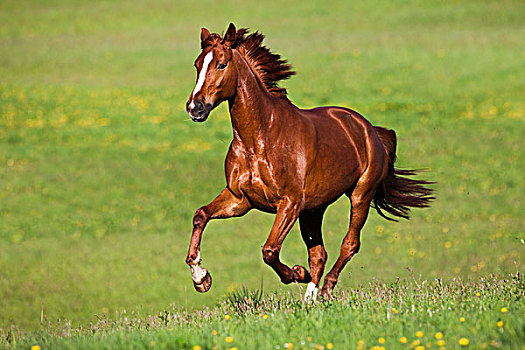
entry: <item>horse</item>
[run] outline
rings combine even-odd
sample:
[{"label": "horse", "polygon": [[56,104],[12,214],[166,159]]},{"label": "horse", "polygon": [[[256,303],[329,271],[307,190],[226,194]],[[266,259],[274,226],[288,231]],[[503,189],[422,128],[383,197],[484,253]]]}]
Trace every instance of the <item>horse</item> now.
[{"label": "horse", "polygon": [[[196,84],[186,104],[186,111],[194,122],[205,122],[211,111],[221,103],[227,101],[233,130],[233,137],[225,161],[226,187],[212,202],[196,210],[193,219],[193,228],[186,263],[190,268],[195,289],[199,292],[208,292],[212,283],[211,275],[201,264],[200,246],[204,228],[210,220],[243,216],[252,209],[275,214],[275,220],[262,250],[263,260],[277,273],[282,283],[307,283],[304,300],[316,300],[317,296],[329,299],[333,297],[333,290],[344,267],[360,249],[360,234],[372,206],[385,219],[398,221],[391,216],[408,219],[411,208],[425,208],[433,201],[432,189],[425,186],[434,183],[410,178],[417,170],[402,170],[395,168],[397,139],[394,131],[373,125],[356,111],[341,107],[321,107],[301,110],[288,99],[286,89],[277,84],[295,74],[288,62],[262,44],[264,37],[260,32],[249,33],[247,28],[237,29],[232,22],[223,37],[204,28],[200,32],[201,51],[194,63],[197,73]],[[324,247],[321,228],[323,216],[327,207],[343,195],[350,199],[351,209],[349,228],[343,239],[338,259],[324,279],[322,289],[318,292],[328,255]],[[309,272],[305,267],[296,265],[291,268],[280,261],[279,256],[283,242],[297,219],[308,251]]]}]

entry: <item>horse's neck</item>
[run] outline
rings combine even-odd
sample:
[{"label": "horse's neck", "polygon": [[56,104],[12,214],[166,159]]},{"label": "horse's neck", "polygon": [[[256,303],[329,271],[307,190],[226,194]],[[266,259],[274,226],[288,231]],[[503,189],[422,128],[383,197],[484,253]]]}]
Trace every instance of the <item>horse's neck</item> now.
[{"label": "horse's neck", "polygon": [[256,152],[263,146],[264,133],[268,132],[268,127],[274,117],[272,114],[273,98],[269,95],[260,81],[255,76],[245,59],[236,51],[235,55],[239,69],[236,95],[229,103],[231,119],[234,132],[247,149]]}]

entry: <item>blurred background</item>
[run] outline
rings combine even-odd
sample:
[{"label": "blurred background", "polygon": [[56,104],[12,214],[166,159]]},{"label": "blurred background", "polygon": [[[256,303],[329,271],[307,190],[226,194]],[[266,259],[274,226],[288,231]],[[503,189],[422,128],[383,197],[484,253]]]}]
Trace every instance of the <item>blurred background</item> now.
[{"label": "blurred background", "polygon": [[[422,1],[353,1],[326,3],[302,1],[89,1],[2,1],[0,8],[0,326],[15,323],[25,329],[38,329],[42,302],[45,318],[69,318],[75,325],[88,323],[101,314],[113,315],[124,309],[161,310],[171,303],[188,309],[214,304],[226,294],[242,286],[299,293],[298,287],[281,285],[276,274],[262,262],[261,248],[273,223],[273,216],[254,211],[241,218],[210,222],[204,234],[202,250],[203,262],[214,278],[213,288],[206,294],[195,293],[185,261],[194,211],[214,198],[225,185],[223,162],[233,133],[225,105],[215,110],[205,124],[192,123],[185,112],[185,103],[197,80],[193,62],[199,53],[200,27],[222,33],[230,22],[265,33],[267,46],[289,60],[298,74],[284,84],[292,101],[299,106],[342,105],[359,111],[374,124],[394,129],[398,135],[398,167],[429,169],[420,177],[434,181],[437,199],[429,210],[414,210],[411,221],[389,223],[372,211],[362,234],[362,249],[341,274],[339,288],[355,287],[376,278],[391,282],[398,278],[460,278],[523,270],[525,167],[523,159],[525,123],[525,4],[521,1],[430,2]],[[344,197],[328,209],[323,228],[331,268],[348,225],[349,203]],[[281,257],[286,264],[307,264],[307,252],[296,226],[285,241]]]}]

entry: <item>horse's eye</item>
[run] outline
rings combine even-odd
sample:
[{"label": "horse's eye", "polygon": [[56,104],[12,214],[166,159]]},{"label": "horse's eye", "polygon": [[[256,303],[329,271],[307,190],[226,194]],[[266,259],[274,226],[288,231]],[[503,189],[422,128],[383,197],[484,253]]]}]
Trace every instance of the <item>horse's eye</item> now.
[{"label": "horse's eye", "polygon": [[217,69],[220,69],[221,70],[226,68],[227,64],[225,63],[219,63],[217,67]]}]

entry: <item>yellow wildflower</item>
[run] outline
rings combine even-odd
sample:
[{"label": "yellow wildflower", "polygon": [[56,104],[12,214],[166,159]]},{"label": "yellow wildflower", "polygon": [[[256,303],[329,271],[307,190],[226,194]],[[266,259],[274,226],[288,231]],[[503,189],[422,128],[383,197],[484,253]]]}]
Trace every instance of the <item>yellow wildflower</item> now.
[{"label": "yellow wildflower", "polygon": [[414,350],[425,350],[425,347],[421,345],[416,347],[415,346]]},{"label": "yellow wildflower", "polygon": [[439,340],[437,343],[438,346],[443,347],[445,345],[445,341],[443,340]]},{"label": "yellow wildflower", "polygon": [[212,333],[212,335],[216,336],[218,334],[216,330],[213,330]]},{"label": "yellow wildflower", "polygon": [[40,350],[41,349],[39,345],[33,345],[32,347],[31,345],[31,350]]},{"label": "yellow wildflower", "polygon": [[333,349],[333,344],[332,343],[328,343],[326,346],[326,348],[330,350]]},{"label": "yellow wildflower", "polygon": [[459,320],[461,321],[459,322],[463,322],[461,323],[465,322],[465,318],[463,317],[462,316]]},{"label": "yellow wildflower", "polygon": [[469,344],[469,340],[468,339],[463,337],[464,338],[460,338],[459,340],[459,344],[462,346],[467,346]]},{"label": "yellow wildflower", "polygon": [[438,332],[435,334],[435,338],[438,339],[438,340],[443,338],[443,334],[442,332]]},{"label": "yellow wildflower", "polygon": [[498,320],[497,325],[499,328],[503,327],[504,324],[503,321],[499,321]]},{"label": "yellow wildflower", "polygon": [[233,338],[229,336],[225,338],[225,341],[228,343],[232,343],[233,342]]},{"label": "yellow wildflower", "polygon": [[400,338],[400,342],[404,344],[407,343],[407,338],[403,336],[403,337]]},{"label": "yellow wildflower", "polygon": [[384,344],[385,342],[385,341],[384,337],[380,337],[378,340],[378,341],[380,344]]},{"label": "yellow wildflower", "polygon": [[421,331],[417,331],[416,333],[416,337],[421,338],[423,337],[424,333]]},{"label": "yellow wildflower", "polygon": [[230,319],[230,315],[226,314],[225,317],[226,320],[229,320]]},{"label": "yellow wildflower", "polygon": [[396,314],[400,313],[399,312],[397,309],[393,308],[392,307],[392,312]]},{"label": "yellow wildflower", "polygon": [[263,320],[264,318],[266,320],[268,317],[265,313],[263,316]]},{"label": "yellow wildflower", "polygon": [[193,345],[193,350],[202,350],[202,347],[199,345],[195,345],[194,347]]},{"label": "yellow wildflower", "polygon": [[501,312],[504,313],[505,313],[509,310],[505,307],[503,307],[502,309],[501,307]]},{"label": "yellow wildflower", "polygon": [[237,350],[237,348],[235,347],[231,347],[230,350]]}]

